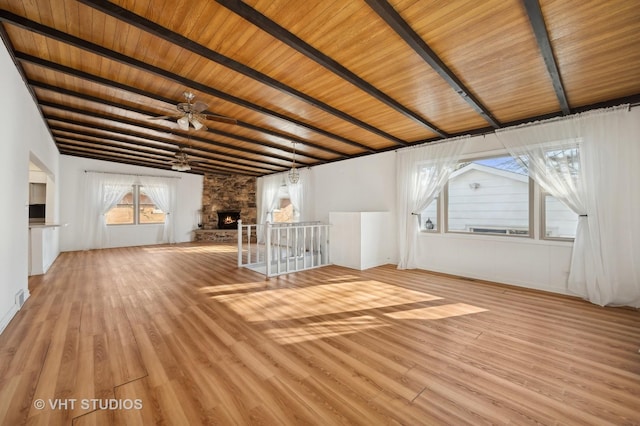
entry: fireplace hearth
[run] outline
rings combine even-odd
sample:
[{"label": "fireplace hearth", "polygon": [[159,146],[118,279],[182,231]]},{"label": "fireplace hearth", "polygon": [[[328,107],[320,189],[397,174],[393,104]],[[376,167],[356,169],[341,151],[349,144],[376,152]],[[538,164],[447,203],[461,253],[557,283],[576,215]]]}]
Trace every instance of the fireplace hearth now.
[{"label": "fireplace hearth", "polygon": [[218,219],[218,229],[237,229],[237,222],[240,218],[240,210],[226,210],[224,211],[217,211]]}]

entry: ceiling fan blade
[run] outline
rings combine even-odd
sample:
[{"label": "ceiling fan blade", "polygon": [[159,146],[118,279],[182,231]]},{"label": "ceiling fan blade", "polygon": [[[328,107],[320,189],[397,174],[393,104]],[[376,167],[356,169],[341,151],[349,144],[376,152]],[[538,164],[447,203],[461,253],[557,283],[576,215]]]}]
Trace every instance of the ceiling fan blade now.
[{"label": "ceiling fan blade", "polygon": [[219,115],[212,115],[208,114],[206,115],[202,115],[208,120],[215,121],[224,123],[233,124],[237,124],[237,120],[235,119]]},{"label": "ceiling fan blade", "polygon": [[200,101],[195,101],[191,106],[191,108],[192,112],[199,113],[207,109],[208,107],[209,106],[205,103]]},{"label": "ceiling fan blade", "polygon": [[147,119],[154,120],[166,119],[179,117],[180,116],[172,115],[165,115],[163,116],[150,117]]}]

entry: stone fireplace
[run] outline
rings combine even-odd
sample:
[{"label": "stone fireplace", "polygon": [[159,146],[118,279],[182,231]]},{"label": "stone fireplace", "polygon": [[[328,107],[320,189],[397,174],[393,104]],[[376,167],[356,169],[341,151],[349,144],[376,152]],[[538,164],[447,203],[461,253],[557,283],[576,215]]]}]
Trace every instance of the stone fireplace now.
[{"label": "stone fireplace", "polygon": [[254,176],[232,175],[223,175],[205,174],[203,181],[203,191],[201,217],[202,224],[201,228],[195,231],[195,241],[233,242],[237,241],[237,222],[240,218],[244,224],[257,224],[256,192],[257,182]]}]

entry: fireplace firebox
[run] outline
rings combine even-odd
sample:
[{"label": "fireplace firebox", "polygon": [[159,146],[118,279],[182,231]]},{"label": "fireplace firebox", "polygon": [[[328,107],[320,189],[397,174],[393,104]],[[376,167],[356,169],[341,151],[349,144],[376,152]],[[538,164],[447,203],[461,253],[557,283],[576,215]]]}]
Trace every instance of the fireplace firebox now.
[{"label": "fireplace firebox", "polygon": [[218,219],[218,229],[237,229],[237,221],[240,220],[240,210],[227,210],[225,211],[217,211]]}]

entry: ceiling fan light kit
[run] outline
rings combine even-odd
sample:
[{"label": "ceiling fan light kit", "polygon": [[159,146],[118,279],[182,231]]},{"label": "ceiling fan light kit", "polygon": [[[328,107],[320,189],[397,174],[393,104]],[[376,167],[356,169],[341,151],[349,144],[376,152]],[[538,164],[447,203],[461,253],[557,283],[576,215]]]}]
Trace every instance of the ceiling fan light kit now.
[{"label": "ceiling fan light kit", "polygon": [[182,163],[178,164],[173,164],[171,168],[172,170],[182,172],[191,170],[191,167],[186,163]]},{"label": "ceiling fan light kit", "polygon": [[204,126],[196,117],[190,119],[191,124],[192,124],[195,129],[195,130],[199,130],[203,128]]},{"label": "ceiling fan light kit", "polygon": [[180,128],[181,129],[187,131],[189,128],[189,120],[187,116],[185,115],[177,120],[177,123]]},{"label": "ceiling fan light kit", "polygon": [[171,169],[173,170],[182,172],[191,170],[191,160],[185,151],[181,148],[175,155],[175,159],[171,162],[172,164]]}]

